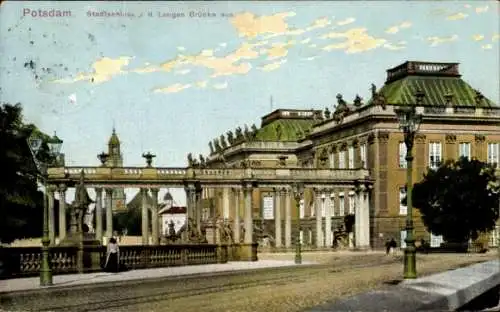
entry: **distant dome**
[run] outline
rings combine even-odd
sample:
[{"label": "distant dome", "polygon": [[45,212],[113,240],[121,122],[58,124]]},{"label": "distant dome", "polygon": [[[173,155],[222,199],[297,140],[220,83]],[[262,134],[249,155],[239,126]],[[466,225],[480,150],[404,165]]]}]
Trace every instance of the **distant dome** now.
[{"label": "distant dome", "polygon": [[111,145],[119,145],[120,143],[120,142],[116,133],[115,129],[113,127],[113,131],[108,144]]},{"label": "distant dome", "polygon": [[173,199],[173,198],[170,192],[167,192],[164,197],[164,201],[172,201]]}]

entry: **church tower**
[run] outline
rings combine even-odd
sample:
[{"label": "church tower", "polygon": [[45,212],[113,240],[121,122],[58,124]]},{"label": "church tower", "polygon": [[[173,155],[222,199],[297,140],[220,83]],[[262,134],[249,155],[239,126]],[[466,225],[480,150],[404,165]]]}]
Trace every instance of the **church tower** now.
[{"label": "church tower", "polygon": [[[121,153],[120,146],[120,141],[116,133],[115,128],[113,128],[111,137],[108,142],[108,154],[109,156],[105,166],[110,167],[123,167],[123,157]],[[123,188],[115,188],[113,192],[112,199],[112,209],[114,213],[119,212],[126,210],[126,196]]]}]

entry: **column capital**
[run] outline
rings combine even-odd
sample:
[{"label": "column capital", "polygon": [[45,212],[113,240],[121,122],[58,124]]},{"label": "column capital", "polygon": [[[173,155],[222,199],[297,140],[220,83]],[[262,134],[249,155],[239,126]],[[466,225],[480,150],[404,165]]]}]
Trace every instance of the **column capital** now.
[{"label": "column capital", "polygon": [[50,193],[53,193],[57,190],[57,186],[52,184],[50,184],[46,186],[46,191]]},{"label": "column capital", "polygon": [[159,188],[150,188],[151,193],[154,194],[158,194],[159,190]]},{"label": "column capital", "polygon": [[66,184],[62,183],[60,185],[59,183],[58,189],[59,193],[60,191],[61,193],[66,191],[67,189],[67,188]]},{"label": "column capital", "polygon": [[103,188],[101,187],[95,187],[94,189],[96,193],[97,194],[102,194]]},{"label": "column capital", "polygon": [[105,188],[105,191],[107,195],[112,195],[113,191],[113,188]]},{"label": "column capital", "polygon": [[242,185],[242,189],[245,191],[253,190],[254,187],[253,182],[249,181],[243,181]]}]

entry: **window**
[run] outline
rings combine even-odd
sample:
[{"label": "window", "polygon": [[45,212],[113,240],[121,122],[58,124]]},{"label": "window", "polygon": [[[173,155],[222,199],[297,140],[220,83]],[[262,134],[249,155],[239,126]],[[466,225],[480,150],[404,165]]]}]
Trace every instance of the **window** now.
[{"label": "window", "polygon": [[354,214],[355,212],[355,199],[354,194],[349,194],[349,214]]},{"label": "window", "polygon": [[274,197],[272,196],[264,196],[263,199],[262,212],[262,216],[264,220],[273,220],[274,218]]},{"label": "window", "polygon": [[339,157],[339,165],[338,163],[339,169],[345,169],[345,151],[340,151],[338,155]]},{"label": "window", "polygon": [[301,219],[304,218],[305,214],[305,209],[304,200],[302,199],[301,198],[299,206],[300,208],[300,217]]},{"label": "window", "polygon": [[339,196],[339,216],[344,216],[345,204],[345,199],[343,194],[342,192]]},{"label": "window", "polygon": [[335,168],[334,160],[335,156],[334,158],[334,154],[333,152],[329,154],[329,160],[330,168],[333,168],[331,169]]},{"label": "window", "polygon": [[330,206],[330,210],[331,216],[335,216],[335,198],[332,193],[332,195],[330,197],[330,203],[329,201]]},{"label": "window", "polygon": [[400,187],[399,190],[399,214],[402,215],[406,215],[407,213],[407,205],[403,205],[402,202],[403,200],[406,196],[406,188],[404,187]]},{"label": "window", "polygon": [[354,148],[353,146],[349,146],[348,151],[348,167],[349,169],[353,169],[354,167]]},{"label": "window", "polygon": [[403,142],[399,142],[399,168],[405,168],[407,167],[407,163],[405,158],[406,156],[407,149],[405,143]]},{"label": "window", "polygon": [[471,156],[471,144],[469,143],[460,143],[459,146],[459,158],[461,157],[465,157],[470,160]]},{"label": "window", "polygon": [[499,161],[499,143],[488,143],[488,157],[487,161],[489,164],[498,165]]},{"label": "window", "polygon": [[360,159],[362,163],[362,168],[366,168],[368,167],[367,160],[367,153],[366,144],[361,144],[360,147]]},{"label": "window", "polygon": [[498,247],[500,232],[500,226],[496,226],[494,230],[492,231],[490,235],[489,246],[492,247]]},{"label": "window", "polygon": [[442,153],[441,144],[440,142],[432,142],[430,143],[429,144],[429,168],[433,169],[437,169],[441,164]]}]

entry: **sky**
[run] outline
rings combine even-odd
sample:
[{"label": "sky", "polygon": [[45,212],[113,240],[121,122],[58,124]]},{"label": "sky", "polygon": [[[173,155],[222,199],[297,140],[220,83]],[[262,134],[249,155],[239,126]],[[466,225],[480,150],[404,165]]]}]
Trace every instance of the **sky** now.
[{"label": "sky", "polygon": [[[35,123],[45,133],[56,134],[64,140],[63,150],[68,166],[100,165],[96,155],[107,148],[107,142],[114,126],[121,141],[125,166],[144,166],[143,151],[155,153],[154,166],[187,166],[186,153],[209,154],[208,141],[245,124],[260,126],[260,117],[277,108],[323,109],[336,103],[335,95],[340,92],[348,102],[358,94],[368,101],[372,82],[380,89],[385,81],[386,71],[408,60],[458,62],[464,79],[493,101],[499,104],[499,3],[495,1],[399,1],[251,2],[240,1],[180,2],[56,2],[4,1],[0,7],[0,103],[22,103],[26,121]],[[185,204],[185,196],[183,190],[171,190],[177,203]],[[128,200],[135,191],[127,190]]]}]

